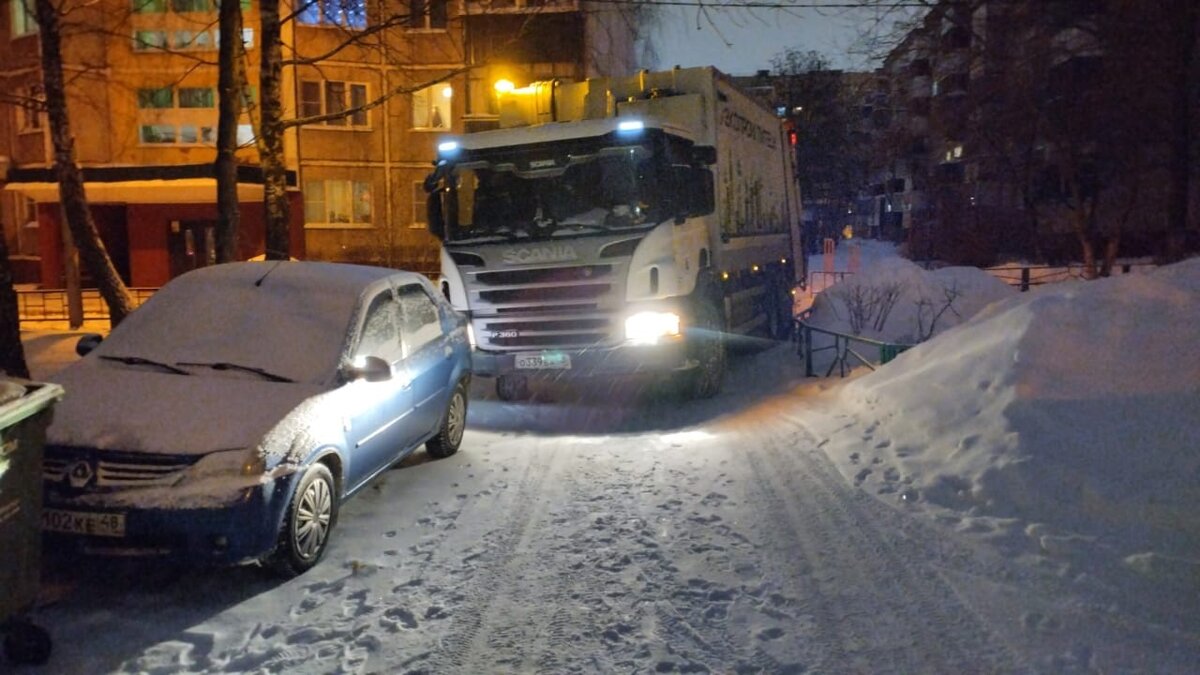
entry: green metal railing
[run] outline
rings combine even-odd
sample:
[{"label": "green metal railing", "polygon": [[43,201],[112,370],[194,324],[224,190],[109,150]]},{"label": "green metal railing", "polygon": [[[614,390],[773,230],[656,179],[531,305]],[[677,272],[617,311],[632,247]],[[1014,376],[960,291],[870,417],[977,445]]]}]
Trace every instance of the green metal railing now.
[{"label": "green metal railing", "polygon": [[[853,360],[874,370],[876,365],[853,348],[856,343],[878,348],[880,365],[888,363],[901,353],[915,345],[886,342],[816,327],[807,322],[811,314],[811,309],[803,312],[795,319],[794,339],[797,344],[797,353],[805,359],[805,375],[810,378],[815,376],[813,355],[819,352],[834,350],[834,357],[823,377],[829,377],[837,368],[841,377],[845,377],[848,370],[854,367]],[[828,336],[833,338],[833,344],[818,347],[814,346],[814,335]]]}]

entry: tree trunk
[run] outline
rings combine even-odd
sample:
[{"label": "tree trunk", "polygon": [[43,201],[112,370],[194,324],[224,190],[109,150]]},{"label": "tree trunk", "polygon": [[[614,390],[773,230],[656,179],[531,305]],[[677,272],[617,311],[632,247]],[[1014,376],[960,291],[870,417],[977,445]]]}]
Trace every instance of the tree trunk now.
[{"label": "tree trunk", "polygon": [[83,263],[91,273],[101,295],[108,305],[111,323],[115,326],[134,309],[130,293],[114,267],[93,221],[85,192],[81,169],[76,162],[73,136],[70,128],[65,91],[58,11],[50,0],[36,0],[36,13],[39,29],[44,92],[54,151],[55,168],[63,214]]},{"label": "tree trunk", "polygon": [[0,229],[0,371],[16,377],[29,378],[29,373],[20,336],[18,299],[13,284],[13,276],[8,255],[7,242]]},{"label": "tree trunk", "polygon": [[1119,250],[1120,234],[1116,233],[1108,236],[1105,241],[1105,245],[1104,256],[1100,272],[1101,277],[1110,277],[1115,266],[1115,262]]},{"label": "tree trunk", "polygon": [[243,23],[240,0],[220,0],[219,17],[219,101],[217,149],[214,171],[216,177],[219,218],[216,233],[216,259],[219,264],[239,259],[240,206],[238,196],[238,181],[236,151],[238,146],[237,129],[241,114],[245,85],[245,74],[242,60],[243,50],[241,40]]},{"label": "tree trunk", "polygon": [[282,66],[281,29],[279,0],[261,0],[260,5],[261,24],[260,107],[259,151],[264,183],[264,199],[266,242],[266,258],[270,260],[287,260],[290,252],[290,222],[284,159],[284,126],[282,116]]}]

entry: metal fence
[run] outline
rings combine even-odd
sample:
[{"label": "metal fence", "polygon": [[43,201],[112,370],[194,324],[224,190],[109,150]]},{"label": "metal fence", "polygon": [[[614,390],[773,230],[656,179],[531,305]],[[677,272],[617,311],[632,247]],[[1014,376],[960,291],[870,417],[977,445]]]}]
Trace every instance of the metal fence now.
[{"label": "metal fence", "polygon": [[[68,292],[64,289],[17,289],[19,318],[23,321],[65,321],[70,320]],[[81,294],[82,298],[83,320],[105,320],[109,318],[108,307],[96,289],[82,289]],[[140,306],[159,289],[135,287],[129,288],[135,307]]]},{"label": "metal fence", "polygon": [[[797,354],[803,357],[805,362],[805,376],[810,377],[816,376],[814,355],[827,351],[833,350],[833,357],[823,377],[829,377],[837,368],[840,377],[845,377],[848,371],[854,367],[856,362],[873,370],[875,369],[874,361],[866,357],[856,349],[856,344],[877,350],[880,365],[887,363],[901,353],[915,345],[886,342],[816,327],[809,323],[811,309],[800,314],[795,320],[795,329],[793,333]],[[832,338],[832,343],[815,346],[816,337]]]}]

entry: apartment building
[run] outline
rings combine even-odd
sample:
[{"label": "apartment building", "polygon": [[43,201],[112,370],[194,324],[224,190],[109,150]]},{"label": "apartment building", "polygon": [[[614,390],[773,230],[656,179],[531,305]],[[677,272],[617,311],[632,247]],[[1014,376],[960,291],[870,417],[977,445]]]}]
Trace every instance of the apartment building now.
[{"label": "apartment building", "polygon": [[[1197,235],[1200,185],[1197,179],[1194,130],[1189,139],[1187,118],[1195,119],[1200,97],[1194,70],[1187,74],[1184,54],[1200,52],[1196,29],[1185,28],[1200,15],[1187,1],[1140,3],[1129,0],[1053,0],[1048,2],[977,0],[967,3],[939,2],[891,52],[878,72],[887,85],[886,105],[892,111],[891,123],[875,143],[874,176],[866,192],[876,198],[875,220],[886,218],[885,208],[900,208],[902,229],[915,255],[985,265],[1002,253],[1052,259],[1079,258],[1083,242],[1095,251],[1118,244],[1124,255],[1154,255],[1170,227],[1171,191],[1189,201],[1183,221],[1191,238]],[[1181,151],[1192,170],[1179,172],[1170,157]]]},{"label": "apartment building", "polygon": [[[574,0],[493,0],[489,2],[438,0],[299,0],[283,5],[283,106],[286,119],[324,117],[377,102],[373,108],[288,128],[284,147],[291,194],[291,255],[300,258],[361,262],[431,271],[436,269],[437,243],[425,230],[425,196],[421,187],[439,138],[496,125],[496,83],[520,86],[534,79],[580,77],[633,70],[635,38],[625,11]],[[212,163],[215,157],[217,57],[217,15],[214,0],[100,0],[73,10],[63,37],[71,119],[93,214],[118,271],[132,287],[155,287],[188,269],[214,263],[213,233],[217,217]],[[37,28],[22,0],[7,0],[0,46],[1,77],[12,96],[0,121],[0,141],[8,166],[0,211],[20,281],[56,288],[62,284],[62,229],[45,115],[19,103],[40,96]],[[248,106],[239,127],[239,194],[242,204],[241,253],[246,259],[263,253],[262,188],[255,146],[259,21],[256,1],[243,0]]]}]

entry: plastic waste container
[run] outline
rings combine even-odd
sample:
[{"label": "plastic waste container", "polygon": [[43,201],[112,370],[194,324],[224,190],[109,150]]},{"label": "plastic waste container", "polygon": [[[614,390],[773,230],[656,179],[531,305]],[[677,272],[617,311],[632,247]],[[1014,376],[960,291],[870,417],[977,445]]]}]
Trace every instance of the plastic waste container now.
[{"label": "plastic waste container", "polygon": [[64,394],[63,388],[56,384],[33,382],[0,376],[0,543],[0,619],[0,630],[4,635],[4,652],[7,659],[16,663],[40,664],[48,660],[52,641],[46,631],[28,620],[27,613],[32,609],[38,593],[41,558],[42,472],[43,449],[46,429],[50,422],[54,405]]}]

